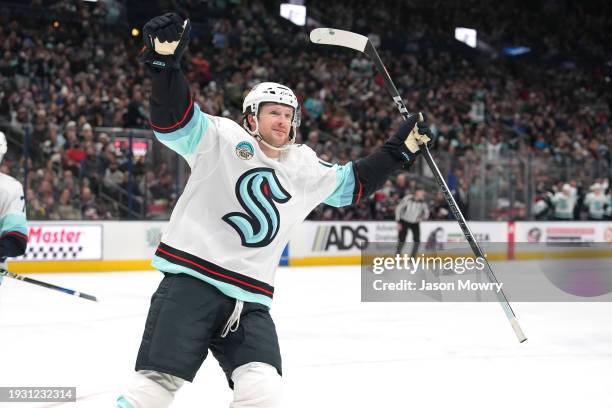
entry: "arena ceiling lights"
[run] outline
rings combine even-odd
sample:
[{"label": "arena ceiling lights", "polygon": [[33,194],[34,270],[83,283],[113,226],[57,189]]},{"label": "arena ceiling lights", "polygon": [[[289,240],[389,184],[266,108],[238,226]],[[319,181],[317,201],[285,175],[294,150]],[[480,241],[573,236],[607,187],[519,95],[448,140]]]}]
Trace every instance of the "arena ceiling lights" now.
[{"label": "arena ceiling lights", "polygon": [[280,13],[281,17],[289,20],[293,23],[300,26],[304,26],[306,22],[306,6],[301,4],[287,3],[280,3]]}]

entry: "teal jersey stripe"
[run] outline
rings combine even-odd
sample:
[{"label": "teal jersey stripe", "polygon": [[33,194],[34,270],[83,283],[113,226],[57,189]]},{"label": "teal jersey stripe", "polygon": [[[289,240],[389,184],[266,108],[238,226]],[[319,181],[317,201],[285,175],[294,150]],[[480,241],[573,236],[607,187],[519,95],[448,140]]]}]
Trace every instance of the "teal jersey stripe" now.
[{"label": "teal jersey stripe", "polygon": [[25,214],[18,213],[16,214],[8,214],[0,218],[0,235],[9,232],[13,232],[13,231],[21,233],[27,236],[28,235],[27,226],[27,222]]},{"label": "teal jersey stripe", "polygon": [[161,133],[154,130],[154,133],[158,140],[171,149],[184,156],[194,153],[203,135],[206,131],[209,123],[208,117],[202,112],[197,104],[194,104],[194,110],[193,115],[189,122],[183,127],[175,131],[168,133]]},{"label": "teal jersey stripe", "polygon": [[217,288],[223,293],[229,297],[247,302],[253,302],[262,304],[270,308],[272,301],[272,299],[266,296],[252,293],[227,283],[219,281],[203,275],[189,268],[175,264],[155,255],[154,254],[151,265],[160,271],[171,273],[184,273],[215,286]]},{"label": "teal jersey stripe", "polygon": [[334,190],[329,197],[324,200],[325,204],[335,207],[341,207],[353,204],[353,195],[355,187],[355,175],[354,177],[352,162],[349,162],[343,165],[334,165],[333,167],[336,171],[336,185]]},{"label": "teal jersey stripe", "polygon": [[117,408],[134,408],[125,398],[124,396],[120,396],[117,400]]}]

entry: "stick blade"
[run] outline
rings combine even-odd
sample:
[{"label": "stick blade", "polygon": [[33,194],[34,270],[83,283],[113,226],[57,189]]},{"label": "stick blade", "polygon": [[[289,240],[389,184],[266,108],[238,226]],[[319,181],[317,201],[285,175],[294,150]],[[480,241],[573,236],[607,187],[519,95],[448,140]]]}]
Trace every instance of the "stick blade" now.
[{"label": "stick blade", "polygon": [[310,38],[311,42],[318,44],[341,46],[354,49],[360,52],[364,52],[365,47],[369,40],[366,36],[348,31],[330,28],[316,28],[310,32]]},{"label": "stick blade", "polygon": [[98,302],[98,300],[95,296],[84,293],[79,293],[79,297],[86,299],[91,301]]},{"label": "stick blade", "polygon": [[523,332],[516,318],[513,317],[510,321],[512,327],[520,343],[526,342],[527,338]]}]

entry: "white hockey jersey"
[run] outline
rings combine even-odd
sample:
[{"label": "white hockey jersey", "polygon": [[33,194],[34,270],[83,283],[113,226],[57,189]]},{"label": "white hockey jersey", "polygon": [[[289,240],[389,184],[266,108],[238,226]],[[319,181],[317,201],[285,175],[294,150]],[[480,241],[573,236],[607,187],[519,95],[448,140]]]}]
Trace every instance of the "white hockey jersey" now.
[{"label": "white hockey jersey", "polygon": [[554,205],[554,214],[555,218],[560,219],[564,219],[569,220],[573,219],[573,214],[574,208],[576,204],[576,196],[572,194],[573,195],[567,196],[559,191],[553,196],[552,201]]},{"label": "white hockey jersey", "polygon": [[175,207],[152,262],[153,267],[167,273],[185,273],[214,285],[228,296],[245,301],[256,302],[269,306],[273,297],[275,272],[282,252],[294,228],[321,202],[336,206],[349,205],[358,199],[361,186],[354,175],[351,163],[341,166],[320,161],[313,150],[305,145],[293,145],[277,159],[267,158],[253,137],[234,121],[202,113],[195,104],[193,116],[184,127],[169,133],[154,132],[160,141],[184,157],[191,168],[191,176]]},{"label": "white hockey jersey", "polygon": [[602,194],[597,194],[590,192],[585,196],[584,204],[588,209],[589,214],[590,218],[597,219],[603,219],[605,214],[606,209],[606,205],[609,201],[609,196]]},{"label": "white hockey jersey", "polygon": [[27,225],[25,211],[25,199],[22,185],[19,181],[8,175],[0,173],[0,238],[12,235],[16,236],[27,241]]}]

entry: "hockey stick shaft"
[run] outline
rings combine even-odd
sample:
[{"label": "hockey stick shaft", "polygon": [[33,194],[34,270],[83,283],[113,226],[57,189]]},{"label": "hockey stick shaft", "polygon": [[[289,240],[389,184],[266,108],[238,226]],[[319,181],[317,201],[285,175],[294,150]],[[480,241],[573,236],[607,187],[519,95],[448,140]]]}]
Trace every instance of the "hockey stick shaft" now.
[{"label": "hockey stick shaft", "polygon": [[97,301],[96,297],[92,295],[55,285],[45,282],[34,279],[24,276],[12,273],[2,269],[0,269],[0,275],[6,276],[15,279],[19,280],[39,286],[58,291],[71,295],[86,299],[92,301]]},{"label": "hockey stick shaft", "polygon": [[[463,215],[430,152],[426,144],[421,144],[420,150],[428,165],[447,202],[475,256],[482,259],[485,264],[488,277],[492,283],[499,283],[479,244],[475,239]],[[399,111],[406,120],[410,115],[398,91],[381,59],[373,45],[368,41],[364,51],[376,65],[377,69],[382,77],[387,90],[391,95]],[[495,294],[520,343],[527,340],[516,318],[516,316],[503,290],[501,290]]]},{"label": "hockey stick shaft", "polygon": [[[312,42],[347,47],[365,53],[374,63],[383,80],[386,89],[392,97],[401,115],[406,120],[410,115],[397,89],[373,44],[365,36],[345,31],[326,28],[314,29],[310,36]],[[489,280],[493,283],[499,283],[485,255],[473,235],[444,178],[432,157],[426,144],[421,144],[420,149],[438,184],[447,202],[475,256],[484,260]],[[500,290],[496,295],[520,343],[527,340],[517,320],[514,312],[504,292]]]}]

